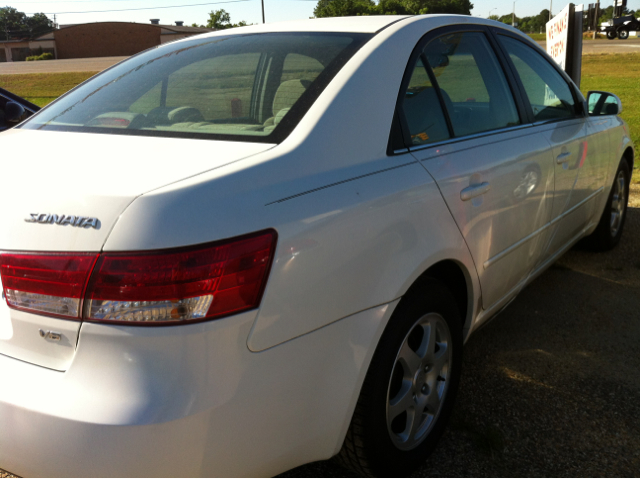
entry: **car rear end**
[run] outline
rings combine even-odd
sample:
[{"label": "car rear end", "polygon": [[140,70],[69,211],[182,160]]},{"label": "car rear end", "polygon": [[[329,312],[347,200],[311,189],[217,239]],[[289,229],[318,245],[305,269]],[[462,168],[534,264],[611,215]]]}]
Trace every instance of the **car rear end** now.
[{"label": "car rear end", "polygon": [[[237,189],[219,204],[199,201],[196,192],[229,189],[244,170],[259,165],[264,154],[283,141],[344,63],[372,36],[368,34],[339,32],[277,35],[270,48],[268,37],[235,35],[240,45],[234,53],[231,36],[188,41],[142,54],[111,69],[63,97],[21,127],[2,134],[3,150],[16,151],[33,144],[30,155],[18,161],[3,161],[3,174],[10,179],[0,191],[0,204],[9,205],[0,234],[0,273],[3,295],[0,304],[0,467],[22,476],[130,476],[271,475],[333,451],[356,393],[351,384],[362,379],[369,353],[353,354],[357,345],[367,348],[381,332],[376,328],[362,329],[364,323],[380,324],[391,312],[385,304],[308,336],[254,353],[247,345],[279,246],[278,221],[254,211],[263,199]],[[222,84],[230,79],[247,84],[197,105],[195,78],[211,81],[211,66]],[[264,80],[276,61],[254,51],[285,49],[292,43],[290,68],[281,64],[278,84]],[[337,376],[345,381],[330,400],[298,385],[306,382],[335,383]],[[203,208],[220,211],[225,219],[233,209],[239,221],[205,226],[199,219]],[[190,202],[181,218],[169,218],[175,191]],[[205,173],[218,171],[215,181],[199,180]],[[234,55],[245,55],[243,62],[226,61]],[[206,53],[211,48],[222,48],[223,53]],[[162,230],[153,229],[158,223],[170,224]],[[294,419],[309,416],[306,424]]]},{"label": "car rear end", "polygon": [[[34,155],[2,166],[8,177],[22,180],[5,183],[0,193],[2,204],[9,205],[0,234],[0,276],[3,288],[0,309],[0,467],[23,476],[159,475],[200,475],[204,425],[201,415],[213,407],[202,395],[224,404],[219,392],[232,396],[224,384],[210,384],[215,374],[207,358],[230,358],[246,349],[246,334],[254,316],[263,291],[277,239],[273,229],[226,241],[161,250],[105,252],[104,243],[129,205],[146,192],[219,165],[267,150],[273,145],[216,142],[217,159],[208,158],[208,141],[191,146],[192,162],[177,162],[185,146],[180,140],[17,130],[3,134],[3,146],[13,152],[26,143],[42,142],[50,147],[49,155]],[[142,153],[154,159],[154,169],[136,157]],[[231,322],[217,319],[233,315]]]}]

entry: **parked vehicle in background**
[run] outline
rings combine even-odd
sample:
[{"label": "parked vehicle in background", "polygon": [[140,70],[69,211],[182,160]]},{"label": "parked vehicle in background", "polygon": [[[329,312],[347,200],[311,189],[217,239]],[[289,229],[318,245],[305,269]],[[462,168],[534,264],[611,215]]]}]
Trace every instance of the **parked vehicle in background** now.
[{"label": "parked vehicle in background", "polygon": [[634,150],[616,95],[592,91],[586,100],[565,73],[530,38],[501,23],[466,16],[426,15],[319,19],[239,28],[175,42],[138,55],[94,77],[0,138],[3,151],[18,152],[29,146],[29,155],[3,157],[0,203],[7,206],[0,234],[0,378],[0,467],[25,476],[271,476],[305,463],[337,456],[344,465],[363,475],[405,476],[421,465],[442,434],[456,397],[464,341],[575,243],[586,236],[595,250],[615,247],[623,232]]},{"label": "parked vehicle in background", "polygon": [[4,89],[0,88],[0,132],[13,127],[29,117],[34,113],[40,110],[40,107]]},{"label": "parked vehicle in background", "polygon": [[640,28],[640,23],[634,15],[628,15],[628,16],[617,18],[613,18],[611,22],[606,24],[601,25],[600,29],[602,33],[605,33],[607,38],[611,40],[618,38],[622,40],[625,40],[629,38],[631,32],[637,32]]}]

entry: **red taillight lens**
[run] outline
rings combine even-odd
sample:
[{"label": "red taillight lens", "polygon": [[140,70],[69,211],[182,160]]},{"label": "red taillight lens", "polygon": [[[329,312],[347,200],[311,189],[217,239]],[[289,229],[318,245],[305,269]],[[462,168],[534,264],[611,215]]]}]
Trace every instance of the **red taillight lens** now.
[{"label": "red taillight lens", "polygon": [[[0,254],[2,280],[10,307],[61,316],[79,318],[85,283],[90,276],[84,296],[83,319],[111,323],[174,324],[212,319],[259,307],[275,250],[277,236],[273,229],[265,232],[199,247],[148,253],[104,253],[100,255],[26,255]],[[74,314],[59,312],[67,304],[71,299],[75,307]],[[43,306],[46,301],[63,302],[63,306]],[[29,296],[22,303],[8,298],[21,298],[25,295]]]},{"label": "red taillight lens", "polygon": [[81,301],[88,277],[98,256],[97,254],[31,254],[1,253],[0,258],[0,273],[8,305],[17,309],[25,310],[72,318],[79,318]]},{"label": "red taillight lens", "polygon": [[273,230],[250,236],[213,244],[205,247],[137,254],[116,254],[108,253],[101,255],[89,282],[85,299],[84,318],[90,320],[133,323],[162,324],[211,319],[255,308],[259,306],[275,248],[276,234]]}]

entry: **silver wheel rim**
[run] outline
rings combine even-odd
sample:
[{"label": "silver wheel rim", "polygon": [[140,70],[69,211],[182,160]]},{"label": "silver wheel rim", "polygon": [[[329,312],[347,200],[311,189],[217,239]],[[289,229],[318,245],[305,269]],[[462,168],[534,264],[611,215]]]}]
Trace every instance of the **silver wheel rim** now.
[{"label": "silver wheel rim", "polygon": [[623,171],[619,171],[613,189],[613,194],[611,204],[610,232],[612,237],[616,236],[622,223],[626,205],[626,185],[625,176]]},{"label": "silver wheel rim", "polygon": [[394,444],[401,450],[412,450],[422,443],[432,429],[441,410],[449,385],[452,348],[451,334],[448,325],[442,316],[436,313],[430,313],[420,318],[407,334],[397,355],[388,388],[386,414],[388,432]]}]

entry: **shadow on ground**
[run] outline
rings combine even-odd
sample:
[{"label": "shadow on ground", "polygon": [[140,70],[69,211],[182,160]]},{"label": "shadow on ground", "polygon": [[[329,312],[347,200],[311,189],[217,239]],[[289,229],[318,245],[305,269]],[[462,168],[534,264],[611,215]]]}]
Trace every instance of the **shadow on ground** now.
[{"label": "shadow on ground", "polygon": [[[522,292],[507,310],[471,337],[465,348],[463,376],[453,417],[439,445],[416,477],[583,476],[637,476],[640,471],[640,279],[640,209],[630,207],[622,241],[616,249],[607,253],[593,253],[576,247]],[[329,461],[311,464],[289,471],[284,477],[346,477],[350,473]]]}]

